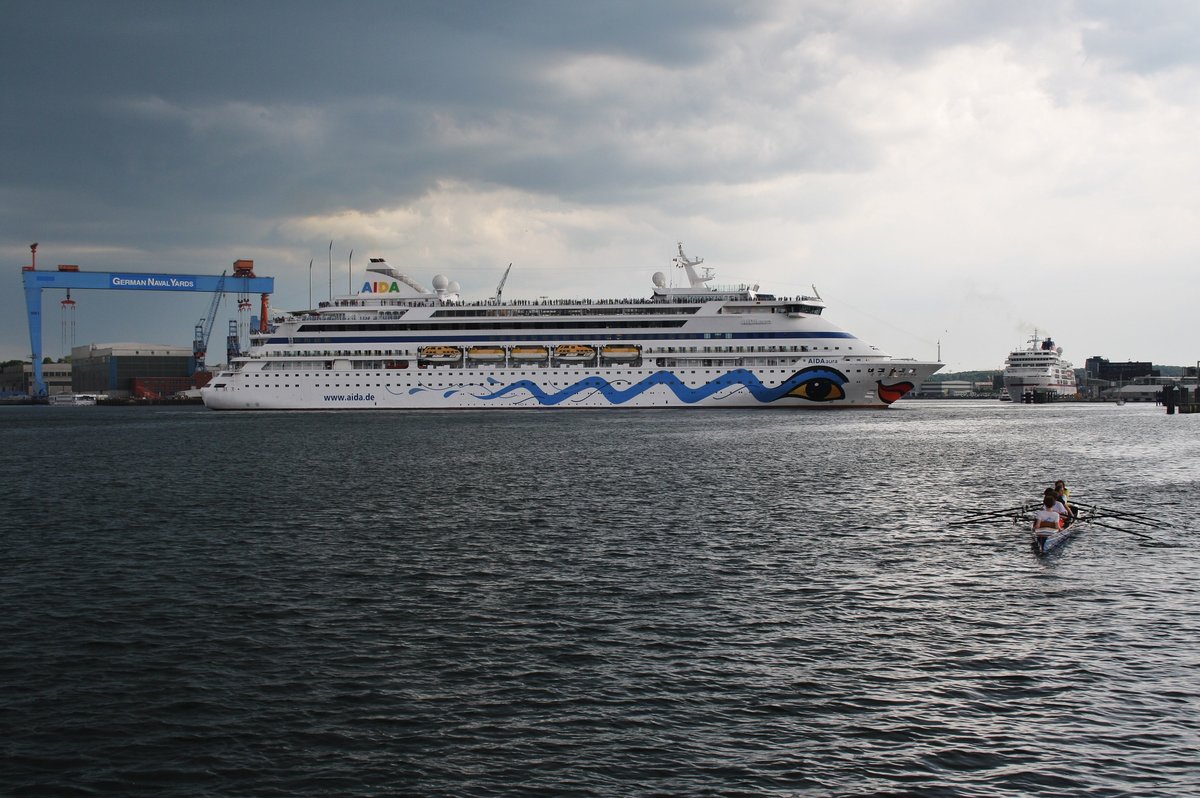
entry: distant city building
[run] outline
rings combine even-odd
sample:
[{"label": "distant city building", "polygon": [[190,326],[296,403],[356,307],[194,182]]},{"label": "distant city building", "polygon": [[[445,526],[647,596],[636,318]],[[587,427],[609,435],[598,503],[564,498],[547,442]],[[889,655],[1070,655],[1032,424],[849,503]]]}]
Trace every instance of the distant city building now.
[{"label": "distant city building", "polygon": [[1178,384],[1176,379],[1155,376],[1138,378],[1130,383],[1103,390],[1100,397],[1107,400],[1142,401],[1149,402],[1161,400],[1163,390],[1166,385]]},{"label": "distant city building", "polygon": [[[33,368],[31,363],[15,363],[0,368],[0,396],[33,395]],[[42,368],[44,381],[49,394],[72,393],[72,367],[70,363],[43,363]]]},{"label": "distant city building", "polygon": [[922,383],[919,387],[916,395],[927,398],[948,397],[967,397],[991,393],[993,389],[992,383],[988,381],[949,380],[929,381]]},{"label": "distant city building", "polygon": [[192,349],[156,344],[124,343],[78,345],[72,349],[72,387],[75,393],[105,393],[112,396],[142,395],[143,386],[150,384],[155,386],[155,393],[173,392],[189,388],[194,366]]},{"label": "distant city building", "polygon": [[1153,364],[1149,362],[1136,362],[1110,363],[1107,359],[1097,356],[1085,360],[1085,369],[1088,379],[1112,382],[1126,382],[1142,377],[1156,377],[1160,376],[1159,372],[1153,368]]}]

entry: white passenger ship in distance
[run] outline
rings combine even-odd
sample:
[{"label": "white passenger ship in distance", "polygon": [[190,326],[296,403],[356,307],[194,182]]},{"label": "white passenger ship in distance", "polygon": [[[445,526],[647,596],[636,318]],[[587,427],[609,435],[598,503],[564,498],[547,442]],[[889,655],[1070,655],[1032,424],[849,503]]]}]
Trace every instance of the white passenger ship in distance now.
[{"label": "white passenger ship in distance", "polygon": [[703,260],[686,258],[681,245],[675,264],[686,276],[686,286],[670,287],[664,273],[654,273],[652,295],[646,299],[508,301],[501,298],[507,270],[494,297],[479,301],[463,301],[457,285],[438,274],[430,291],[381,260],[373,258],[361,290],[312,310],[276,316],[265,331],[252,335],[249,351],[216,375],[201,392],[205,405],[217,410],[755,407],[792,408],[887,407],[941,368],[941,363],[895,358],[827,322],[820,296],[779,297],[758,291],[758,286],[709,287],[713,270],[696,268]]},{"label": "white passenger ship in distance", "polygon": [[1003,376],[1006,391],[1014,402],[1022,402],[1024,395],[1044,391],[1053,393],[1060,397],[1076,395],[1078,389],[1072,364],[1062,358],[1062,348],[1056,346],[1051,337],[1041,338],[1036,329],[1025,348],[1012,350],[1007,358]]}]

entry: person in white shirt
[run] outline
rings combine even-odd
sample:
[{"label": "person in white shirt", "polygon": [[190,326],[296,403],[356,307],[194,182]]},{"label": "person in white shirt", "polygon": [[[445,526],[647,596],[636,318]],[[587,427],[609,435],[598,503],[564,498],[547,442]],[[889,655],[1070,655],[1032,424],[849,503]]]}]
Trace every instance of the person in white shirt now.
[{"label": "person in white shirt", "polygon": [[1064,525],[1070,522],[1071,518],[1071,514],[1064,503],[1060,500],[1058,495],[1054,488],[1047,488],[1044,493],[1044,500],[1049,500],[1053,502],[1052,507],[1054,511],[1058,513]]},{"label": "person in white shirt", "polygon": [[1045,530],[1057,530],[1063,527],[1063,516],[1055,505],[1060,504],[1052,494],[1046,493],[1043,502],[1043,508],[1035,512],[1033,523],[1033,532],[1039,534],[1049,534]]}]

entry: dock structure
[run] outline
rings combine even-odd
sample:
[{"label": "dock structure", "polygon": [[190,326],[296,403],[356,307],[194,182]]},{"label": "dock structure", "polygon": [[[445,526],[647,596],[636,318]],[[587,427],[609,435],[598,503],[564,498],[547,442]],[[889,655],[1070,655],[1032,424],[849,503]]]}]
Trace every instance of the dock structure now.
[{"label": "dock structure", "polygon": [[1200,413],[1200,386],[1191,390],[1186,386],[1178,384],[1165,385],[1162,392],[1162,401],[1166,408],[1167,415],[1173,414],[1177,412],[1181,414]]},{"label": "dock structure", "polygon": [[127,272],[89,272],[80,270],[77,265],[59,265],[56,270],[38,270],[36,266],[37,243],[31,245],[32,264],[22,268],[22,277],[29,324],[33,372],[33,387],[35,396],[47,396],[47,390],[42,371],[42,321],[41,302],[43,289],[63,289],[141,290],[182,292],[261,294],[260,329],[265,332],[268,319],[268,299],[274,288],[274,277],[256,277],[253,271],[253,260],[235,260],[234,276],[230,277],[223,275],[162,274]]},{"label": "dock structure", "polygon": [[1043,404],[1057,402],[1061,397],[1054,389],[1035,389],[1023,393],[1021,400],[1023,404]]}]

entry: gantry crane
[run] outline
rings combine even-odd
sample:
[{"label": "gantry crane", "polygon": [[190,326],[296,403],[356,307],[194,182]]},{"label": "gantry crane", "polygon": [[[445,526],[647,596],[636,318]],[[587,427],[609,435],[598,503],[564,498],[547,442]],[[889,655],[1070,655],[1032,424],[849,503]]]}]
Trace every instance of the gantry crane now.
[{"label": "gantry crane", "polygon": [[[219,295],[226,290],[226,276],[180,274],[116,272],[85,272],[73,265],[59,265],[56,271],[38,270],[36,266],[37,243],[31,246],[31,264],[22,268],[22,279],[29,325],[35,396],[47,396],[47,391],[42,370],[42,329],[41,296],[44,289],[77,289],[141,290],[179,292],[213,292]],[[253,260],[239,260],[234,262],[234,273],[229,279],[229,291],[247,294],[256,293],[261,294],[261,315],[259,321],[259,331],[266,332],[268,324],[268,301],[274,287],[274,280],[270,277],[258,277],[253,273]],[[215,316],[215,310],[209,314],[209,320]]]}]

